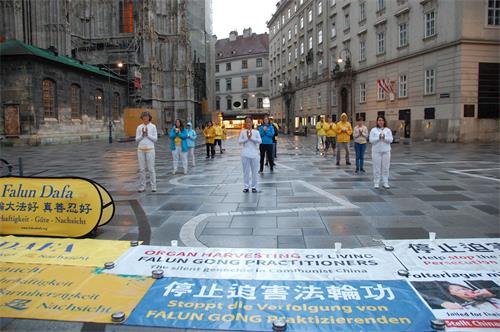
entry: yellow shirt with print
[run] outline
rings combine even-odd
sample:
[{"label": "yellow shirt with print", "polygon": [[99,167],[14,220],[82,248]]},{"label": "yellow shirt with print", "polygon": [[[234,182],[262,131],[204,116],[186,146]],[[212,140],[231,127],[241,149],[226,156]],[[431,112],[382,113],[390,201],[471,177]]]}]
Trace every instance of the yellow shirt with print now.
[{"label": "yellow shirt with print", "polygon": [[319,136],[325,136],[325,127],[323,127],[327,124],[326,123],[319,121],[321,122],[318,122],[316,126],[317,134]]},{"label": "yellow shirt with print", "polygon": [[215,132],[215,139],[217,140],[221,140],[223,135],[223,130],[221,126],[214,125],[216,126],[214,126]]},{"label": "yellow shirt with print", "polygon": [[340,143],[350,142],[350,137],[352,133],[352,127],[350,123],[346,121],[345,122],[341,121],[336,124],[337,134],[337,142]]},{"label": "yellow shirt with print", "polygon": [[205,128],[203,132],[206,140],[206,143],[210,144],[214,144],[215,138],[215,130],[213,126],[211,127],[209,127]]},{"label": "yellow shirt with print", "polygon": [[327,137],[336,137],[337,134],[336,129],[336,124],[334,123],[325,123],[325,132]]}]

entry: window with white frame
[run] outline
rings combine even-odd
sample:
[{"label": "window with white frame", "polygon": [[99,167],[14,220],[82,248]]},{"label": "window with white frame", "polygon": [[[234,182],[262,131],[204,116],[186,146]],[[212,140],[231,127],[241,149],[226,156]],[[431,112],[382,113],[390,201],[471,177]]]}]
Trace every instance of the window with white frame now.
[{"label": "window with white frame", "polygon": [[384,89],[380,86],[377,86],[377,100],[385,100],[385,93]]},{"label": "window with white frame", "polygon": [[366,19],[366,4],[365,2],[361,2],[359,5],[359,20],[361,21]]},{"label": "window with white frame", "polygon": [[304,17],[300,17],[300,29],[303,29],[304,27]]},{"label": "window with white frame", "polygon": [[304,53],[304,43],[302,40],[300,43],[300,54],[303,55]]},{"label": "window with white frame", "polygon": [[282,16],[282,20],[281,21],[283,27],[285,21],[285,17],[283,14]]},{"label": "window with white frame", "polygon": [[321,73],[322,73],[323,67],[323,60],[324,59],[320,58],[318,60],[318,72]]},{"label": "window with white frame", "polygon": [[284,46],[286,39],[284,36],[282,39],[282,43]]},{"label": "window with white frame", "polygon": [[336,0],[331,0],[331,6],[334,6],[336,4]]},{"label": "window with white frame", "polygon": [[350,28],[350,16],[348,12],[345,12],[344,15],[344,30],[346,30]]},{"label": "window with white frame", "polygon": [[331,38],[335,38],[336,36],[336,26],[335,22],[333,22],[331,28]]},{"label": "window with white frame", "polygon": [[295,2],[294,9],[294,14],[297,10],[297,5]]},{"label": "window with white frame", "polygon": [[301,6],[303,4],[303,0],[300,0],[299,3]]},{"label": "window with white frame", "polygon": [[366,101],[366,83],[362,82],[363,83],[359,83],[359,103],[365,103]]},{"label": "window with white frame", "polygon": [[291,40],[292,36],[292,33],[290,28],[288,31],[288,40]]},{"label": "window with white frame", "polygon": [[312,22],[312,10],[311,8],[308,12],[308,22]]},{"label": "window with white frame", "polygon": [[435,93],[435,69],[428,69],[425,71],[424,90],[426,95]]},{"label": "window with white frame", "polygon": [[359,42],[359,60],[362,61],[366,60],[366,41],[365,39],[361,39]]},{"label": "window with white frame", "polygon": [[406,98],[407,96],[407,76],[403,74],[399,76],[398,92],[400,98]]},{"label": "window with white frame", "polygon": [[262,67],[263,61],[262,63],[262,58],[257,58],[256,61],[256,67]]},{"label": "window with white frame", "polygon": [[336,88],[334,88],[332,89],[331,98],[331,104],[332,106],[336,106],[337,104],[337,93]]},{"label": "window with white frame", "polygon": [[290,52],[288,52],[288,63],[291,63],[292,57],[292,53]]},{"label": "window with white frame", "polygon": [[376,36],[377,47],[376,48],[376,53],[377,55],[385,53],[385,32],[378,32]]},{"label": "window with white frame", "polygon": [[385,0],[377,0],[377,4],[376,8],[377,12],[382,10],[385,9]]},{"label": "window with white frame", "polygon": [[298,29],[298,27],[296,23],[294,26],[294,34],[297,35]]},{"label": "window with white frame", "polygon": [[288,13],[287,16],[289,20],[291,16],[291,8],[288,9]]},{"label": "window with white frame", "polygon": [[318,15],[321,15],[322,13],[322,1],[319,1],[317,5],[318,7]]},{"label": "window with white frame", "polygon": [[436,33],[436,26],[435,11],[431,11],[424,14],[424,23],[425,29],[424,34],[424,38],[427,38],[435,35]]},{"label": "window with white frame", "polygon": [[500,0],[488,0],[487,11],[487,24],[489,25],[500,26]]},{"label": "window with white frame", "polygon": [[322,32],[323,32],[321,28],[318,32],[318,45],[322,44],[323,40]]},{"label": "window with white frame", "polygon": [[298,50],[295,46],[294,53],[294,58],[297,59],[298,55]]},{"label": "window with white frame", "polygon": [[406,46],[408,43],[408,25],[405,21],[405,23],[399,24],[398,28],[399,34],[399,38],[398,46],[401,47]]},{"label": "window with white frame", "polygon": [[308,48],[309,50],[313,48],[313,38],[311,35],[309,38]]}]

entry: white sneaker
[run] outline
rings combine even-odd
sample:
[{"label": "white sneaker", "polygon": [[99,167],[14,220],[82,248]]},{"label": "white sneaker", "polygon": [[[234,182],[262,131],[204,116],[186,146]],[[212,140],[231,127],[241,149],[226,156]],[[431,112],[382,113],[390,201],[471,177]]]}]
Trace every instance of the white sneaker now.
[{"label": "white sneaker", "polygon": [[379,187],[380,189],[379,184],[375,184],[374,187],[374,189],[379,189]]},{"label": "white sneaker", "polygon": [[390,188],[389,184],[385,184],[382,186],[386,189],[390,189]]}]

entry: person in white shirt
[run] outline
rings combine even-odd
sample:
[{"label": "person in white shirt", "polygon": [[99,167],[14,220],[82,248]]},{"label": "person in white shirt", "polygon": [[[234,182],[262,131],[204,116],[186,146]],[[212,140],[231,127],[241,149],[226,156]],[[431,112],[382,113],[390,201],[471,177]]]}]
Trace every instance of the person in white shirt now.
[{"label": "person in white shirt", "polygon": [[390,188],[388,180],[389,174],[391,151],[391,144],[393,141],[392,131],[387,126],[385,118],[382,116],[377,116],[377,126],[370,131],[369,140],[372,145],[372,158],[374,178],[374,188],[377,189],[379,188],[380,179],[382,178],[383,186],[386,190]]},{"label": "person in white shirt", "polygon": [[243,146],[241,153],[243,172],[244,187],[243,192],[248,194],[250,186],[253,193],[257,193],[257,173],[259,165],[259,158],[260,154],[259,150],[259,146],[262,140],[258,130],[253,129],[253,122],[251,117],[246,117],[245,122],[245,128],[240,133],[238,142]]},{"label": "person in white shirt", "polygon": [[157,130],[155,125],[151,123],[152,117],[150,113],[144,110],[141,115],[142,124],[137,127],[136,132],[136,142],[138,142],[138,148],[137,152],[139,165],[139,192],[144,192],[146,187],[146,167],[149,173],[150,182],[152,191],[156,192],[157,188],[156,184],[155,161],[155,143],[158,139]]}]

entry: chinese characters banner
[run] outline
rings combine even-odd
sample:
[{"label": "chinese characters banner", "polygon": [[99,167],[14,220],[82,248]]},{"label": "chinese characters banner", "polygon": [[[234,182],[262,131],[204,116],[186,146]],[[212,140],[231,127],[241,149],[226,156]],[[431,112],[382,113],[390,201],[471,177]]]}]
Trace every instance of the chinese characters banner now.
[{"label": "chinese characters banner", "polygon": [[344,249],[337,251],[330,249],[246,249],[224,248],[194,248],[147,246],[140,246],[129,249],[116,263],[116,267],[105,273],[120,274],[131,274],[149,276],[153,270],[162,269],[167,277],[190,277],[194,275],[199,275],[204,278],[224,278],[270,280],[274,279],[285,280],[339,280],[398,279],[396,271],[402,267],[392,255],[381,248],[359,249]]},{"label": "chinese characters banner", "polygon": [[306,281],[254,280],[166,278],[155,282],[125,324],[132,325],[185,328],[257,331],[270,331],[274,320],[282,319],[287,322],[287,331],[385,331],[430,331],[430,321],[434,316],[418,297],[406,281],[399,280],[387,281]]},{"label": "chinese characters banner", "polygon": [[96,267],[102,267],[105,263],[114,261],[128,249],[130,248],[130,242],[126,241],[99,240],[87,239],[68,239],[48,238],[20,237],[8,236],[6,237],[0,237],[0,262],[27,263],[65,265],[72,265]]},{"label": "chinese characters banner", "polygon": [[79,178],[42,178],[2,177],[0,181],[0,233],[12,235],[39,235],[46,236],[79,237],[87,235],[98,225],[105,225],[114,215],[114,203],[108,192],[102,187],[90,180]]},{"label": "chinese characters banner", "polygon": [[0,317],[59,320],[89,322],[111,323],[111,315],[116,312],[124,312],[128,316],[154,281],[150,278],[132,277],[126,277],[97,273],[95,268],[70,266],[23,264],[2,263],[0,270]]},{"label": "chinese characters banner", "polygon": [[433,241],[427,240],[405,240],[383,241],[388,245],[395,247],[394,253],[398,258],[410,271],[417,270],[457,270],[480,271],[487,271],[500,272],[500,242],[498,238],[471,238],[467,239],[438,239]]},{"label": "chinese characters banner", "polygon": [[410,283],[432,311],[435,316],[445,320],[448,331],[476,331],[480,330],[491,331],[500,329],[500,272],[453,271],[415,271],[410,276]]}]

